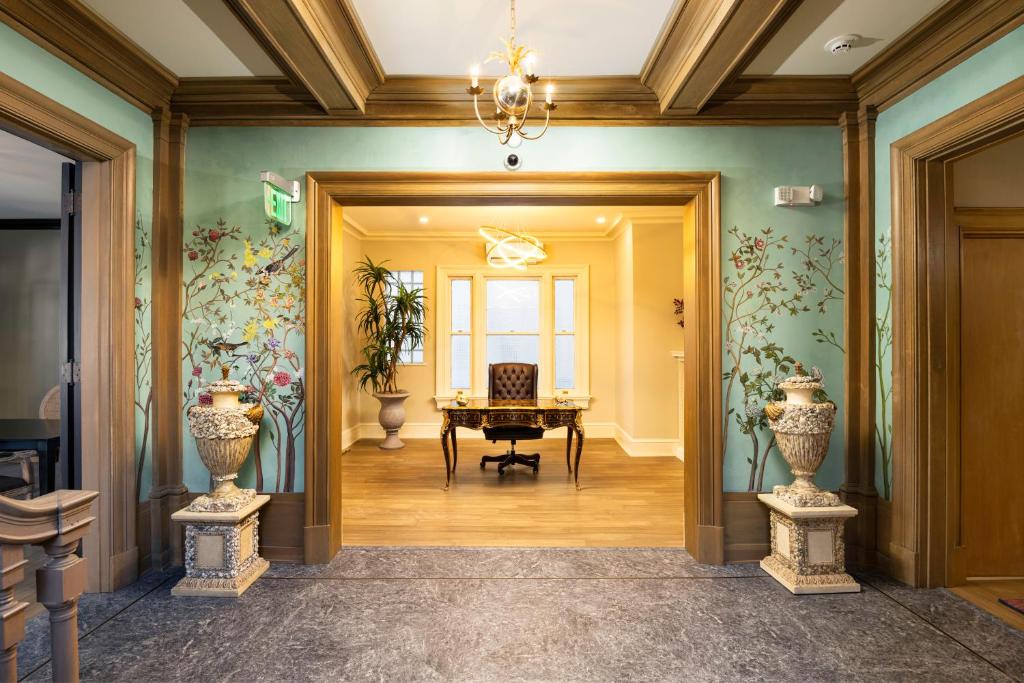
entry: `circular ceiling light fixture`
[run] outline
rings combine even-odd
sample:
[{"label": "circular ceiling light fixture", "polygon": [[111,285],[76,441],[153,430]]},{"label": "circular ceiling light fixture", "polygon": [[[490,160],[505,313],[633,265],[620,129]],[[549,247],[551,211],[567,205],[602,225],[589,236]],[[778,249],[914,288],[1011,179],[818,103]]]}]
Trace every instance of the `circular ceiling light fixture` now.
[{"label": "circular ceiling light fixture", "polygon": [[485,240],[485,254],[488,265],[500,269],[508,269],[525,270],[527,265],[534,265],[543,261],[548,257],[541,240],[522,232],[514,232],[503,228],[487,225],[479,227],[479,233]]},{"label": "circular ceiling light fixture", "polygon": [[826,43],[824,47],[825,51],[835,55],[848,53],[853,49],[861,38],[861,36],[856,34],[847,34],[833,38]]}]

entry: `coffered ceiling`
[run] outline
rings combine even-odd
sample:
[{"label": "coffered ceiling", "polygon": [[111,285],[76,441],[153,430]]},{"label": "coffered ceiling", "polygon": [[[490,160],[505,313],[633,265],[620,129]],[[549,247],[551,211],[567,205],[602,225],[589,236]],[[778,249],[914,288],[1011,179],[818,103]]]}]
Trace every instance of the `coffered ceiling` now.
[{"label": "coffered ceiling", "polygon": [[[517,42],[533,47],[538,53],[538,73],[551,76],[638,75],[672,9],[674,0],[517,0]],[[480,63],[483,75],[500,75],[503,65],[495,62],[483,64],[489,52],[501,48],[500,38],[507,38],[509,33],[509,0],[352,0],[353,5],[387,74],[408,74],[442,76],[464,76],[472,63]]]},{"label": "coffered ceiling", "polygon": [[[468,66],[483,62],[509,32],[508,0],[2,0],[0,19],[147,111],[175,111],[189,116],[190,125],[475,125],[472,102],[466,93]],[[933,77],[1024,22],[1024,3],[1019,0],[540,0],[517,0],[519,41],[539,50],[538,73],[554,82],[558,109],[551,122],[556,125],[791,124],[830,125],[864,104],[883,108],[924,77]],[[862,36],[849,53],[834,56],[823,49],[827,40],[845,33]],[[483,65],[484,87],[502,71],[497,63]]]}]

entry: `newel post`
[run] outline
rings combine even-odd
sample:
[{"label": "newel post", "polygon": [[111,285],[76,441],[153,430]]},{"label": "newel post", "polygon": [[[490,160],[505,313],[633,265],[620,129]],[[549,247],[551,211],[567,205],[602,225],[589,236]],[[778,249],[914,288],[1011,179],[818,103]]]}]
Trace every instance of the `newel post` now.
[{"label": "newel post", "polygon": [[75,682],[79,680],[78,630],[77,623],[78,601],[86,586],[86,561],[75,554],[86,528],[81,527],[70,534],[62,534],[42,546],[48,557],[47,563],[36,571],[37,600],[49,610],[51,630],[51,655],[53,680]]}]

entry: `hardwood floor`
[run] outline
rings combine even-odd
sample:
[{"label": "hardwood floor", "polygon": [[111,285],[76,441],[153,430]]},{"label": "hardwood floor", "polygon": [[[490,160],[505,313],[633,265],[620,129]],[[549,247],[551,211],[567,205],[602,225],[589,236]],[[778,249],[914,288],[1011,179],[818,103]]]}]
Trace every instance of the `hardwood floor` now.
[{"label": "hardwood floor", "polygon": [[493,463],[480,470],[480,456],[504,452],[508,444],[465,439],[459,440],[459,463],[449,491],[442,491],[445,473],[439,440],[406,440],[407,447],[398,451],[381,451],[374,441],[360,441],[342,456],[343,545],[399,546],[683,547],[683,463],[675,457],[628,457],[613,440],[590,439],[585,444],[580,473],[581,492],[575,490],[565,464],[564,441],[558,438],[518,443],[517,451],[542,454],[541,466],[537,476],[527,467],[516,466],[500,478]]},{"label": "hardwood floor", "polygon": [[1010,625],[1018,629],[1024,630],[1024,615],[998,602],[999,598],[1024,598],[1024,579],[1009,579],[1005,580],[992,579],[988,580],[970,580],[966,583],[949,589],[953,593],[995,616]]}]

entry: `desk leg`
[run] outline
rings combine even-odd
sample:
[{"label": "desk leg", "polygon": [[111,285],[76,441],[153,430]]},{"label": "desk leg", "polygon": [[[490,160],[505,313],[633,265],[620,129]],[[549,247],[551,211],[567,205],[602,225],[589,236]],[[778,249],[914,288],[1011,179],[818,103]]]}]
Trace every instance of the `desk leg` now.
[{"label": "desk leg", "polygon": [[573,440],[574,428],[570,425],[567,429],[566,456],[566,463],[569,473],[573,473],[573,469],[570,460]]},{"label": "desk leg", "polygon": [[442,449],[445,461],[446,471],[446,482],[444,488],[446,492],[449,488],[452,469],[448,443],[448,435],[450,430],[446,427],[441,432],[441,441]]},{"label": "desk leg", "polygon": [[584,431],[582,426],[577,425],[576,429],[577,443],[574,466],[573,470],[575,483],[577,491],[581,490],[579,483],[579,477],[580,461],[582,453],[584,438]]},{"label": "desk leg", "polygon": [[[55,439],[51,439],[41,443],[39,451],[46,462],[39,462],[40,490],[40,495],[52,492],[56,489],[55,481],[56,469],[56,465],[59,449],[59,440]],[[66,481],[63,488],[72,488]]]},{"label": "desk leg", "polygon": [[453,473],[456,469],[458,460],[458,450],[456,432],[456,427],[451,427],[449,431],[451,440],[452,458],[452,468]]}]

